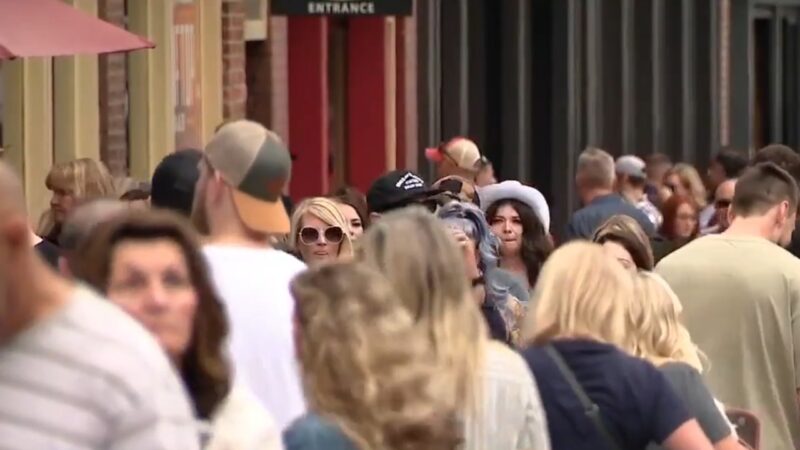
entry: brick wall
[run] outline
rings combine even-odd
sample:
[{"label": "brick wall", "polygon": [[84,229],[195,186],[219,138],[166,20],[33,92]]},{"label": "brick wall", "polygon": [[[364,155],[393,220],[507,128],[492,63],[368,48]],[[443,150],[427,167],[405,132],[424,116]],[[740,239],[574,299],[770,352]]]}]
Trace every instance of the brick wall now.
[{"label": "brick wall", "polygon": [[[114,175],[127,175],[128,171],[127,101],[127,75],[126,56],[123,52],[118,54],[105,55],[99,56],[99,80],[100,148],[101,159],[105,162]],[[126,28],[126,15],[125,0],[99,0],[98,5],[98,14],[100,18]]]},{"label": "brick wall", "polygon": [[222,0],[222,43],[223,71],[223,116],[225,120],[237,119],[245,117],[246,111],[247,88],[246,84],[245,61],[244,25],[245,15],[245,6],[243,0]]}]

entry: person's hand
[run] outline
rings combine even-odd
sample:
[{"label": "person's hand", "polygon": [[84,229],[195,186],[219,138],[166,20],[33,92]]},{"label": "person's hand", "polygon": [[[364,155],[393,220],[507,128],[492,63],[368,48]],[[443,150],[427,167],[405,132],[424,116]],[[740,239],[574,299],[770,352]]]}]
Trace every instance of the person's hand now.
[{"label": "person's hand", "polygon": [[466,233],[462,230],[458,228],[453,227],[449,227],[449,230],[456,242],[462,248],[466,247],[469,244],[470,240]]},{"label": "person's hand", "polygon": [[481,276],[481,273],[478,264],[475,242],[461,229],[453,227],[448,227],[451,234],[461,249],[464,259],[466,272],[468,279],[473,280]]}]

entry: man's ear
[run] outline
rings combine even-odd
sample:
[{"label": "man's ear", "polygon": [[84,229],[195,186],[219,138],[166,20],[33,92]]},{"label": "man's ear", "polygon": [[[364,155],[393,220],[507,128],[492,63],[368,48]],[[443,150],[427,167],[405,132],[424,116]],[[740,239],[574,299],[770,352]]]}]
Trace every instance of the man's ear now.
[{"label": "man's ear", "polygon": [[788,201],[783,201],[778,204],[777,219],[778,222],[782,227],[789,218],[790,214],[790,206]]},{"label": "man's ear", "polygon": [[373,212],[371,212],[370,215],[370,221],[373,222],[379,221],[381,217],[381,214]]}]

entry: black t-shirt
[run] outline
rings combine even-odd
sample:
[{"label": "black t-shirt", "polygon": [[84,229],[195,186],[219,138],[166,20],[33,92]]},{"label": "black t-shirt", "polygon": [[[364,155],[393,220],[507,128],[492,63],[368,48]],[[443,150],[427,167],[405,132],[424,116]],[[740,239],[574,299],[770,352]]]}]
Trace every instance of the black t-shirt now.
[{"label": "black t-shirt", "polygon": [[[591,400],[598,405],[604,423],[622,450],[642,450],[649,442],[662,443],[680,426],[692,418],[683,402],[674,391],[667,379],[657,368],[644,360],[627,355],[614,346],[593,341],[592,340],[555,340],[552,345],[558,350]],[[553,360],[542,347],[530,347],[523,352],[523,356],[534,373],[546,413],[552,450],[605,450],[608,446],[599,443],[604,442],[592,421],[584,412],[584,408]]]},{"label": "black t-shirt", "polygon": [[35,249],[43,259],[47,261],[49,265],[54,268],[58,269],[59,248],[55,245],[47,240],[44,239],[34,246]]}]

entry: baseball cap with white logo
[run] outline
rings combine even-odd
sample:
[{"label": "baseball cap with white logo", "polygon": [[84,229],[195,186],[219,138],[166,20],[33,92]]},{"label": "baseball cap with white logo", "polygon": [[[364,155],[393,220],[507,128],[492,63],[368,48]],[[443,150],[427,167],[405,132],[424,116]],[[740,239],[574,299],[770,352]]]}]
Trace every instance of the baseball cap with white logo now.
[{"label": "baseball cap with white logo", "polygon": [[393,170],[375,180],[367,192],[367,198],[368,208],[370,212],[382,213],[394,209],[402,207],[433,194],[441,191],[429,187],[421,177],[412,171],[404,170]]},{"label": "baseball cap with white logo", "polygon": [[286,147],[278,135],[255,122],[246,120],[238,120],[226,124],[219,128],[205,148],[205,155],[208,162],[233,189],[233,200],[239,216],[245,225],[255,231],[266,233],[284,234],[290,232],[290,222],[281,198],[282,193],[289,180],[291,172],[291,157]]}]

